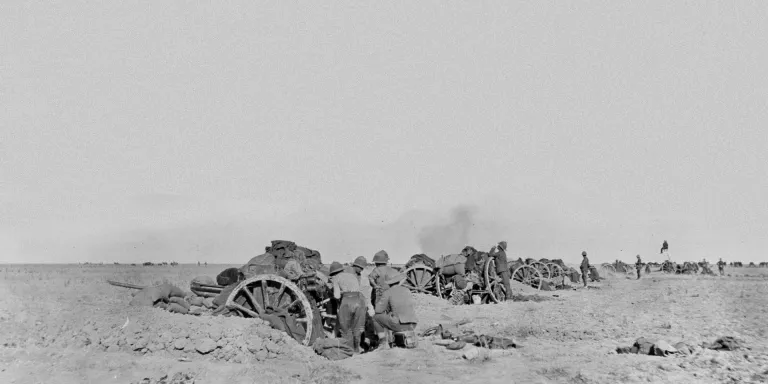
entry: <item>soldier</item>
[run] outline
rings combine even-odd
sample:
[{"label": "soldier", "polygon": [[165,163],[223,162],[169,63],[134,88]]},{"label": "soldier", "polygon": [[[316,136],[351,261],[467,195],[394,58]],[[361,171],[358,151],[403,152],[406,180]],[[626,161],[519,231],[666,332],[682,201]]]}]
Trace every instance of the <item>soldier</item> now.
[{"label": "soldier", "polygon": [[355,353],[358,353],[362,336],[364,329],[366,308],[357,278],[352,274],[344,272],[344,266],[337,262],[333,262],[330,268],[330,273],[333,284],[333,294],[335,299],[340,300],[340,304],[337,316],[339,329],[340,329],[342,338],[352,347]]},{"label": "soldier", "polygon": [[354,261],[352,265],[353,271],[357,278],[360,283],[361,281],[362,276],[362,272],[367,266],[367,260],[362,256],[358,256]]},{"label": "soldier", "polygon": [[643,263],[642,263],[640,255],[638,253],[637,258],[637,260],[635,264],[637,273],[637,279],[640,279],[641,275],[641,271]]},{"label": "soldier", "polygon": [[587,277],[589,273],[589,261],[587,257],[587,252],[583,250],[582,254],[583,258],[580,268],[582,276],[582,280],[585,288],[586,286],[587,288]]},{"label": "soldier", "polygon": [[372,304],[374,307],[384,291],[388,289],[388,286],[385,282],[386,276],[392,275],[399,272],[387,264],[389,263],[389,258],[387,252],[383,250],[379,250],[373,257],[373,262],[376,266],[368,276],[369,282],[372,289]]},{"label": "soldier", "polygon": [[388,349],[387,336],[387,331],[397,332],[406,331],[412,331],[416,328],[417,320],[411,292],[406,288],[399,285],[402,280],[405,279],[405,275],[397,272],[387,274],[384,283],[391,287],[384,292],[381,299],[376,305],[374,318],[374,324],[379,340],[379,348],[384,349]]},{"label": "soldier", "polygon": [[508,262],[506,253],[507,245],[506,241],[500,241],[497,247],[491,248],[491,255],[495,257],[496,267],[496,273],[502,277],[502,281],[505,291],[507,301],[512,301],[512,292],[510,284],[510,272],[508,266]]},{"label": "soldier", "polygon": [[724,274],[724,268],[726,264],[722,259],[723,258],[720,258],[717,264],[718,266],[720,276],[723,276]]}]

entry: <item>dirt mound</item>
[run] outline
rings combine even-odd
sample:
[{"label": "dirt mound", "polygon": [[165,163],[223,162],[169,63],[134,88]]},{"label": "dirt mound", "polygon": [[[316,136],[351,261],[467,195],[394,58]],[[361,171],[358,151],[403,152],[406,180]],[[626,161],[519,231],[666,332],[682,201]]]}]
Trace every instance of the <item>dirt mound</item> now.
[{"label": "dirt mound", "polygon": [[36,321],[13,331],[6,334],[4,343],[16,346],[27,346],[69,348],[88,348],[111,352],[129,352],[137,354],[169,354],[175,357],[193,359],[223,360],[238,363],[245,363],[253,360],[262,361],[272,359],[306,359],[315,357],[310,348],[301,345],[285,333],[272,328],[262,320],[174,314],[157,308],[113,308],[106,312],[80,313],[76,316],[65,316]]}]

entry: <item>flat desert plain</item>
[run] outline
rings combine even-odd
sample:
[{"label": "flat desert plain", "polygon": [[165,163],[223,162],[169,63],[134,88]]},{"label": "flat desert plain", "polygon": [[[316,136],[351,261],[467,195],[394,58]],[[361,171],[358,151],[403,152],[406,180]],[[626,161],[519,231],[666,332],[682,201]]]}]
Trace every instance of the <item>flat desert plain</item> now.
[{"label": "flat desert plain", "polygon": [[[460,354],[433,343],[434,339],[420,338],[418,349],[396,349],[368,353],[339,361],[328,361],[256,320],[174,314],[155,308],[127,307],[133,290],[107,285],[106,278],[147,286],[167,282],[188,290],[191,279],[203,275],[214,277],[228,265],[201,266],[49,265],[3,265],[0,274],[0,383],[137,383],[148,377],[152,380],[181,373],[199,383],[507,383],[691,383],[768,382],[768,268],[727,268],[725,277],[665,275],[656,271],[636,281],[621,274],[593,284],[591,289],[532,292],[528,287],[515,286],[519,293],[537,293],[548,300],[523,301],[491,305],[453,306],[435,297],[414,294],[421,331],[439,323],[468,319],[472,321],[460,328],[483,334],[512,337],[519,348],[497,352],[485,358],[465,361]],[[696,350],[692,355],[667,357],[616,354],[616,347],[631,346],[638,337],[697,345],[730,335],[742,341],[746,348],[735,351]]]}]

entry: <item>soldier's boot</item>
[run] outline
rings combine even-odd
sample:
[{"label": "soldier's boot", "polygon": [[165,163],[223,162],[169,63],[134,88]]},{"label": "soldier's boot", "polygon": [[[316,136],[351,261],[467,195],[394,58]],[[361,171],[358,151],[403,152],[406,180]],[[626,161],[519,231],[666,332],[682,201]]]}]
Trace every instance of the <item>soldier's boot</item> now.
[{"label": "soldier's boot", "polygon": [[390,348],[389,343],[387,332],[382,332],[378,333],[378,345],[377,349],[388,349]]}]

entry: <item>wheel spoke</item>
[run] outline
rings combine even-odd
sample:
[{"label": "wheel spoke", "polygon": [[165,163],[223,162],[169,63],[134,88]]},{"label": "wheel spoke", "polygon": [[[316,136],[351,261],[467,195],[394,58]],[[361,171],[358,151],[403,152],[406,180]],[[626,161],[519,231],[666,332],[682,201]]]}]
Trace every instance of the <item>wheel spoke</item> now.
[{"label": "wheel spoke", "polygon": [[262,301],[265,305],[266,308],[267,306],[268,301],[265,285],[266,287],[267,281],[265,280],[261,280],[260,290],[261,290]]},{"label": "wheel spoke", "polygon": [[243,292],[244,292],[247,299],[250,303],[253,308],[254,309],[260,314],[264,313],[264,308],[257,302],[255,298],[251,293],[248,287],[247,286],[243,288]]},{"label": "wheel spoke", "polygon": [[275,304],[279,306],[286,287],[281,281],[280,286],[276,295],[276,299]]},{"label": "wheel spoke", "polygon": [[239,304],[234,303],[230,306],[235,309],[236,309],[245,314],[247,314],[255,318],[259,317],[259,314],[248,309]]},{"label": "wheel spoke", "polygon": [[287,310],[290,309],[301,301],[300,298],[298,298],[296,299],[286,306],[282,306],[278,308],[283,309]]}]

